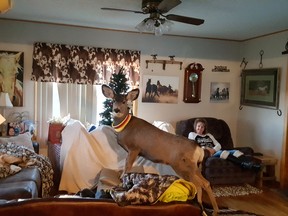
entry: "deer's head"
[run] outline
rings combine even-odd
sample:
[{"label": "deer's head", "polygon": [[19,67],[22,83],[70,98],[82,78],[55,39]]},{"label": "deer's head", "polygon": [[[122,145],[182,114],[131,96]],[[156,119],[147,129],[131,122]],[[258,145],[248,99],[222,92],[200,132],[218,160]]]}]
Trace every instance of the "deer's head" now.
[{"label": "deer's head", "polygon": [[114,121],[120,121],[125,118],[128,114],[129,112],[128,101],[132,101],[131,102],[137,99],[139,95],[139,89],[134,89],[130,91],[126,94],[116,94],[114,90],[108,86],[104,84],[103,86],[102,84],[102,92],[105,97],[113,100],[113,103],[112,114],[114,118]]}]

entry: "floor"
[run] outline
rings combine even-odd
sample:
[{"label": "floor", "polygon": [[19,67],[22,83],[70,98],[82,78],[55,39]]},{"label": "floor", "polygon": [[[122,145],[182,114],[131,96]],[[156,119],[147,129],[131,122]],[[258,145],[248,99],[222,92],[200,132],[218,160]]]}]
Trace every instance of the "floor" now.
[{"label": "floor", "polygon": [[[233,209],[241,210],[255,213],[260,215],[267,216],[288,216],[288,199],[287,192],[288,191],[284,192],[279,189],[278,185],[272,184],[266,184],[262,187],[263,193],[259,194],[242,196],[232,197],[220,197],[216,198],[218,205],[226,207]],[[204,193],[203,201],[209,203],[208,197]]]}]

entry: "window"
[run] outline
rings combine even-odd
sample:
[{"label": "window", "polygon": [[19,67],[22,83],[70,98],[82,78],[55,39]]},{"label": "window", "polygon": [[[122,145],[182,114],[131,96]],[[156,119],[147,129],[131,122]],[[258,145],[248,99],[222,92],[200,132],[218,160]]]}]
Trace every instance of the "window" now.
[{"label": "window", "polygon": [[47,122],[52,118],[63,118],[69,114],[72,119],[80,120],[85,126],[86,123],[98,125],[101,118],[99,114],[104,111],[103,103],[106,99],[102,93],[101,85],[82,85],[74,84],[52,83],[48,82],[46,83],[40,82],[36,82],[37,94],[36,98],[37,126],[37,135],[39,142],[43,142],[47,139],[48,133],[48,128],[49,124]]},{"label": "window", "polygon": [[134,50],[127,50],[81,46],[45,43],[35,43],[33,53],[33,68],[31,80],[35,81],[36,94],[35,96],[36,100],[35,111],[37,116],[36,120],[37,125],[39,142],[45,142],[48,135],[48,119],[54,117],[65,116],[70,113],[71,117],[80,121],[84,124],[87,122],[97,124],[100,120],[99,113],[103,112],[103,103],[105,99],[101,90],[101,84],[108,83],[112,74],[117,72],[123,67],[125,73],[131,86],[139,84],[140,70],[140,51]]}]

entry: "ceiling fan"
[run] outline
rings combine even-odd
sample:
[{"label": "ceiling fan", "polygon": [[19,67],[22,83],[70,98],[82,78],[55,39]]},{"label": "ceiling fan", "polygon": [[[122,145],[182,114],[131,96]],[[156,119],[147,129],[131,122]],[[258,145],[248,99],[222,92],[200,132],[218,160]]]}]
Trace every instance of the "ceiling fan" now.
[{"label": "ceiling fan", "polygon": [[181,0],[142,0],[142,6],[141,11],[137,11],[133,10],[116,8],[100,8],[103,10],[109,10],[127,12],[131,12],[141,14],[150,14],[150,16],[142,21],[142,22],[135,27],[140,31],[145,30],[150,31],[154,31],[156,35],[160,35],[169,29],[172,23],[169,21],[174,21],[194,25],[200,25],[204,23],[204,19],[195,18],[172,14],[165,14],[175,7],[180,4],[181,4]]}]

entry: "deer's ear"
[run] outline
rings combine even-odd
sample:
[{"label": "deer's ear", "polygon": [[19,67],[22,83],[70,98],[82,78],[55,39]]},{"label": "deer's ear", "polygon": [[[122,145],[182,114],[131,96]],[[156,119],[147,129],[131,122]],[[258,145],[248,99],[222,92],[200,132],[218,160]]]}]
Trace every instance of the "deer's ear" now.
[{"label": "deer's ear", "polygon": [[126,99],[129,101],[133,101],[137,99],[139,95],[139,89],[135,89],[131,90],[131,91],[127,93]]},{"label": "deer's ear", "polygon": [[113,99],[115,95],[113,90],[108,86],[104,84],[102,86],[102,91],[103,95],[107,98]]}]

